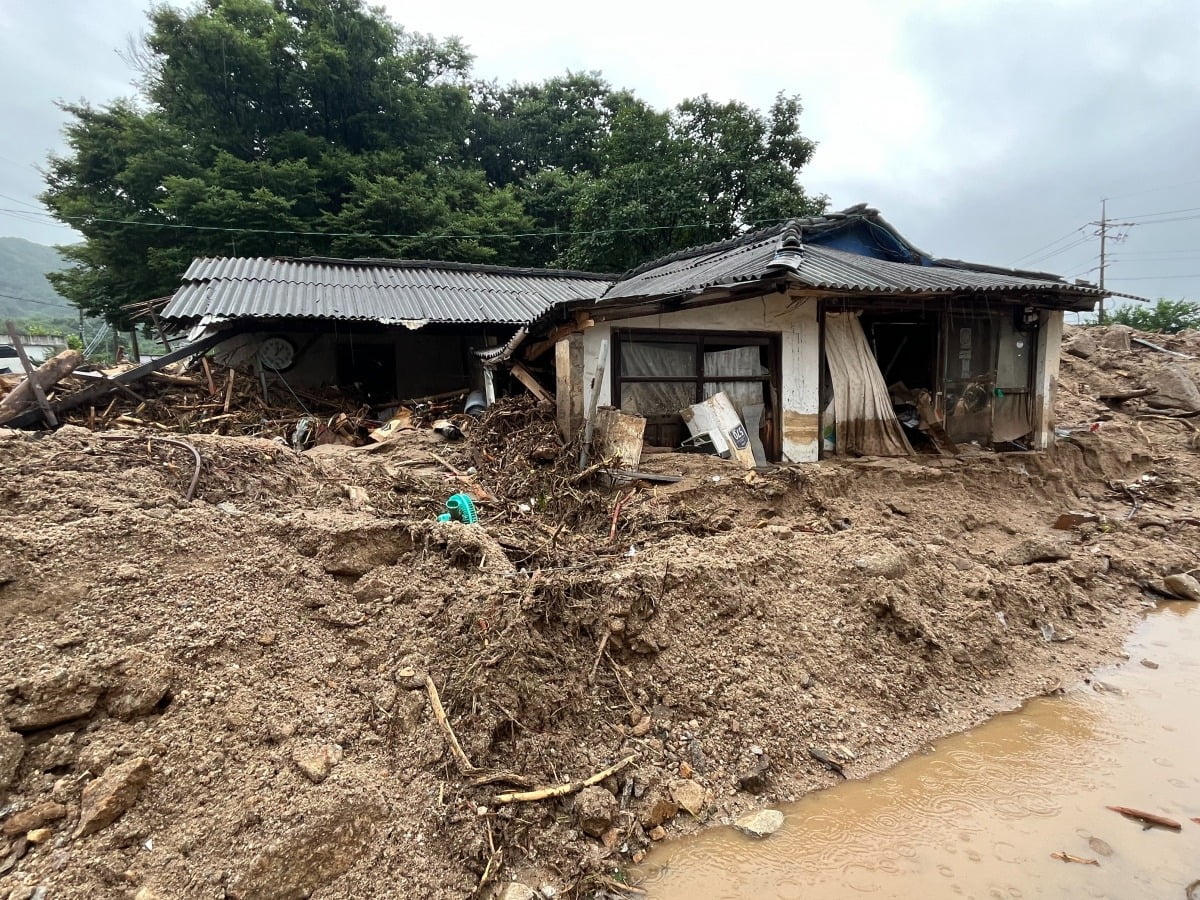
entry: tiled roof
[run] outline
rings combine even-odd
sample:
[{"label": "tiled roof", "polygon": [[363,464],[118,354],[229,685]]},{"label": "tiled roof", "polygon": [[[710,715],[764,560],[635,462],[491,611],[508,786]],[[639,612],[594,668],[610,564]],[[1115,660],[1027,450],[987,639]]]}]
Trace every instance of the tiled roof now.
[{"label": "tiled roof", "polygon": [[730,286],[779,276],[801,286],[837,292],[897,295],[995,292],[1043,292],[1065,295],[1086,304],[1105,293],[1090,285],[1072,284],[1050,274],[1003,269],[953,261],[932,259],[928,264],[894,262],[805,242],[806,232],[832,225],[839,220],[828,216],[803,220],[793,220],[726,241],[685,250],[637,268],[620,279],[603,295],[603,300],[650,298],[695,293],[715,287]]},{"label": "tiled roof", "polygon": [[529,323],[558,303],[599,298],[616,276],[577,272],[424,261],[342,260],[316,258],[201,258],[194,260],[182,279],[184,283],[163,310],[163,318],[182,321],[285,317],[362,320],[418,326],[427,323]]}]

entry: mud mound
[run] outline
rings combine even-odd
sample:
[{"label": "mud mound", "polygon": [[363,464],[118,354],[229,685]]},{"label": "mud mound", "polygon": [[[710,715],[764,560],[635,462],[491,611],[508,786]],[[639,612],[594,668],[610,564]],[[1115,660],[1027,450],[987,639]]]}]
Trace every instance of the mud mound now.
[{"label": "mud mound", "polygon": [[[45,437],[0,433],[0,896],[164,898],[489,896],[513,880],[583,895],[618,892],[622,869],[654,840],[834,782],[837,768],[856,778],[1105,659],[1162,575],[1191,568],[1198,548],[1195,461],[1182,420],[1141,419],[1137,401],[1099,402],[1091,385],[1110,370],[1075,357],[1062,384],[1077,412],[1109,411],[1098,431],[1090,414],[1050,453],[821,464],[748,475],[717,459],[659,457],[652,465],[686,475],[670,487],[608,488],[576,477],[574,449],[560,447],[546,411],[526,402],[495,410],[457,445],[417,436],[370,451],[334,447],[299,455],[271,441],[193,435],[203,462],[194,500],[186,498],[195,465],[188,449],[145,439],[112,441],[72,427]],[[481,525],[436,522],[448,495],[479,487]],[[1116,386],[1141,378],[1122,356]],[[1081,514],[1063,531],[1051,527],[1068,510]]]}]

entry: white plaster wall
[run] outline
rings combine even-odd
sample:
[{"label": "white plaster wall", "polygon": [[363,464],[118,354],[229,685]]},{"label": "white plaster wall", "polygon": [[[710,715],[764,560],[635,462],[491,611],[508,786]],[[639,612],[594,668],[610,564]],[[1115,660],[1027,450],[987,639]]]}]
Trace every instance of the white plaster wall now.
[{"label": "white plaster wall", "polygon": [[1055,419],[1054,401],[1057,391],[1064,316],[1062,310],[1040,312],[1037,348],[1037,357],[1034,382],[1035,388],[1034,412],[1035,418],[1035,449],[1046,449],[1053,444]]},{"label": "white plaster wall", "polygon": [[636,316],[597,324],[584,332],[584,397],[589,397],[598,366],[600,342],[608,337],[610,345],[602,380],[600,405],[612,405],[611,337],[613,327],[732,331],[778,334],[781,339],[781,414],[783,460],[791,462],[817,461],[819,453],[819,406],[820,340],[817,301],[777,293],[704,307],[651,315]]}]

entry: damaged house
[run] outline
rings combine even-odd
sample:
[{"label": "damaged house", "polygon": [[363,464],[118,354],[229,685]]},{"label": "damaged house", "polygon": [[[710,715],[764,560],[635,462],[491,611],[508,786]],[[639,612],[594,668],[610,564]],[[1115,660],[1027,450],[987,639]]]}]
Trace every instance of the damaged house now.
[{"label": "damaged house", "polygon": [[255,366],[263,378],[304,386],[338,385],[375,404],[444,392],[490,389],[492,371],[509,371],[536,392],[553,387],[563,434],[577,434],[596,410],[608,406],[644,421],[643,442],[649,447],[705,446],[712,430],[696,417],[718,400],[736,424],[729,442],[752,463],[813,461],[825,455],[904,455],[916,452],[955,452],[963,443],[1003,449],[1045,448],[1053,439],[1053,404],[1064,310],[1090,311],[1104,291],[1050,275],[935,258],[913,246],[874,210],[861,205],[838,213],[792,220],[726,241],[679,251],[621,276],[422,261],[303,259],[197,259],[162,312],[164,321],[214,343],[221,363]]},{"label": "damaged house", "polygon": [[916,451],[955,452],[959,443],[1013,449],[1045,448],[1052,441],[1054,397],[1064,310],[1090,311],[1103,292],[1090,285],[1069,283],[1055,276],[934,258],[911,245],[875,211],[862,205],[836,214],[793,220],[719,243],[692,248],[646,264],[620,278],[596,300],[569,304],[584,326],[561,336],[557,374],[558,403],[568,404],[573,423],[583,418],[588,386],[599,376],[599,403],[645,418],[645,444],[669,447],[688,441],[687,408],[723,392],[738,414],[756,461],[813,461],[828,453],[855,455],[906,455]]}]

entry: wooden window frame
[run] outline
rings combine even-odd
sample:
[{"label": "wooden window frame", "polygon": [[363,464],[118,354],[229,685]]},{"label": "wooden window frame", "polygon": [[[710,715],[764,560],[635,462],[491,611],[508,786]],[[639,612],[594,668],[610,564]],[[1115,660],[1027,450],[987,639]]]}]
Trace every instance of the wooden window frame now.
[{"label": "wooden window frame", "polygon": [[[704,401],[703,391],[705,384],[716,382],[742,382],[767,384],[771,392],[772,433],[776,436],[771,445],[764,448],[770,460],[777,461],[782,458],[781,411],[781,336],[778,332],[724,331],[693,329],[613,328],[612,333],[612,406],[621,409],[624,385],[642,383],[694,383],[696,387],[693,403]],[[651,343],[659,342],[690,343],[695,347],[696,368],[693,374],[670,376],[629,376],[624,374],[621,348],[626,339]],[[750,376],[706,375],[704,371],[705,346],[709,344],[748,346],[754,345],[767,347],[767,374]]]}]

